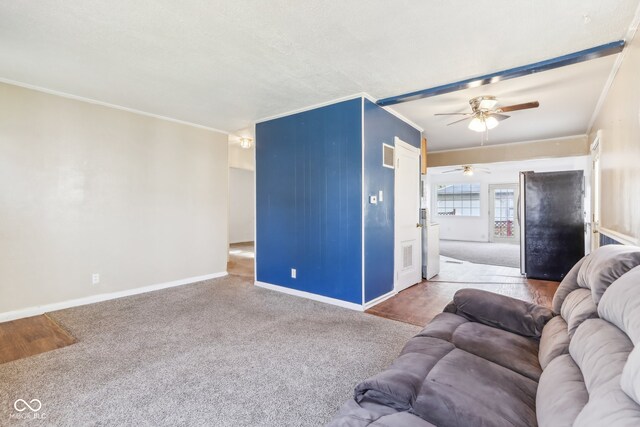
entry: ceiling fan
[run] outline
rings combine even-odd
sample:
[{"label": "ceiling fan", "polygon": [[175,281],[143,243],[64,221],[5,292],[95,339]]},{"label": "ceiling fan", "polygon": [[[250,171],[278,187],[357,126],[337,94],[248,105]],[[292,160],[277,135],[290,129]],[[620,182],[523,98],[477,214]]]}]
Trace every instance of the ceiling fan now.
[{"label": "ceiling fan", "polygon": [[486,95],[473,98],[469,101],[472,111],[469,113],[441,113],[435,114],[436,116],[445,115],[462,115],[467,117],[448,124],[448,126],[470,120],[468,128],[477,132],[485,132],[498,126],[500,121],[508,119],[510,116],[503,113],[540,107],[538,101],[530,102],[501,107],[497,107],[497,99],[493,96]]},{"label": "ceiling fan", "polygon": [[475,167],[472,165],[462,165],[461,167],[441,172],[443,174],[459,172],[462,172],[463,175],[468,176],[473,176],[474,172],[478,172],[490,174],[491,173],[489,169],[487,168],[479,167]]}]

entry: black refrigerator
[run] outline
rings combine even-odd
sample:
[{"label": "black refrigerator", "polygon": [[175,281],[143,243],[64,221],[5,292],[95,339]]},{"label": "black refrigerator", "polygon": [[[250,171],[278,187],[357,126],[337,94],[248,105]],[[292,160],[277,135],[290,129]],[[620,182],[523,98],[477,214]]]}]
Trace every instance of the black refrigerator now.
[{"label": "black refrigerator", "polygon": [[521,272],[528,278],[561,281],[575,263],[585,255],[584,200],[584,171],[541,172],[520,172],[520,187],[519,210],[521,257]]}]

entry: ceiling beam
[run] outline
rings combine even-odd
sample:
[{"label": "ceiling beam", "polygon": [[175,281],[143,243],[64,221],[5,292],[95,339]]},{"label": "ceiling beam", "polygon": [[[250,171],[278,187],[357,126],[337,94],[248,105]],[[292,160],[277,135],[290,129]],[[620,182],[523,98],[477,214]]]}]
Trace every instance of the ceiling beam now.
[{"label": "ceiling beam", "polygon": [[416,100],[493,83],[566,66],[619,53],[623,50],[625,43],[623,40],[613,42],[546,60],[497,72],[417,91],[378,100],[377,104],[381,106],[387,106]]}]

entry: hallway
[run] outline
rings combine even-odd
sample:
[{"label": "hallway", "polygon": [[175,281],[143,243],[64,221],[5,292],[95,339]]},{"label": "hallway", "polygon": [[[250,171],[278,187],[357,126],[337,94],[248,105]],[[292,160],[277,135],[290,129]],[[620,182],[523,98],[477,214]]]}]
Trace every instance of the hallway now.
[{"label": "hallway", "polygon": [[254,277],[254,263],[255,255],[254,242],[243,242],[241,243],[235,243],[230,245],[227,267],[228,274],[251,278],[252,280]]}]

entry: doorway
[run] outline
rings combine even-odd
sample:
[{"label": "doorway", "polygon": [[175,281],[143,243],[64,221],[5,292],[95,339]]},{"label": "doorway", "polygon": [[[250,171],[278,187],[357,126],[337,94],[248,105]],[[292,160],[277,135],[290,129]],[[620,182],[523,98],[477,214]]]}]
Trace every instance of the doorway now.
[{"label": "doorway", "polygon": [[518,244],[520,234],[516,211],[519,194],[519,185],[516,183],[512,184],[489,184],[489,241],[493,243],[509,243]]},{"label": "doorway", "polygon": [[422,278],[421,258],[422,254],[421,227],[419,216],[420,208],[420,150],[404,142],[398,138],[395,138],[395,196],[394,207],[395,229],[395,281],[394,290],[398,292],[420,282]]}]

